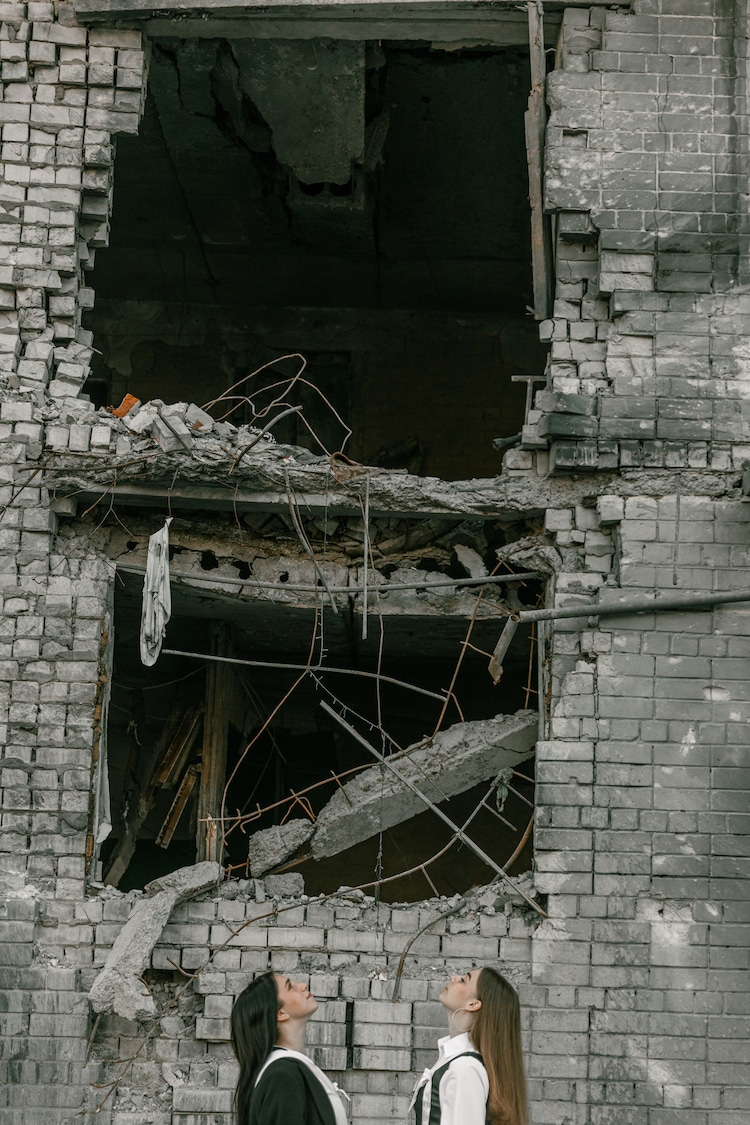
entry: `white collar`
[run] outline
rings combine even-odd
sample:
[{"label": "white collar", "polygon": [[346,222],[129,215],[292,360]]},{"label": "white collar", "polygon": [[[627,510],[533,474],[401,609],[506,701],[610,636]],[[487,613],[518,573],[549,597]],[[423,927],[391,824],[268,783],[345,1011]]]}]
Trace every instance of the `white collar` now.
[{"label": "white collar", "polygon": [[269,1055],[256,1078],[255,1085],[257,1086],[261,1076],[272,1062],[283,1057],[291,1057],[298,1060],[314,1073],[329,1094],[336,1093],[350,1100],[349,1095],[330,1079],[326,1073],[305,1054],[290,1048],[282,1047],[277,1045]]},{"label": "white collar", "polygon": [[446,1036],[438,1040],[439,1055],[441,1059],[454,1057],[459,1054],[469,1051],[477,1051],[471,1039],[469,1032],[464,1032],[453,1036]]}]

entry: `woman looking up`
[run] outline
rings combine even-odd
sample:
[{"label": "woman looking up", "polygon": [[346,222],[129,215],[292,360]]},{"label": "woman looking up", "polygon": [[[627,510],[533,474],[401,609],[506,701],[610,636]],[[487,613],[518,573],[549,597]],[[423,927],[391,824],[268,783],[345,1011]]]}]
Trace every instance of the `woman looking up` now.
[{"label": "woman looking up", "polygon": [[516,992],[506,979],[494,969],[485,966],[461,976],[454,975],[441,994],[440,1001],[448,1015],[449,1035],[438,1041],[439,1055],[437,1062],[424,1073],[415,1090],[412,1103],[417,1125],[528,1125],[525,1075],[521,1047],[520,1008]]},{"label": "woman looking up", "polygon": [[233,1007],[231,1021],[232,1046],[241,1068],[234,1099],[238,1125],[346,1125],[346,1115],[338,1087],[305,1055],[305,1037],[307,1020],[318,1008],[317,1002],[305,985],[268,972],[253,980],[237,998]]}]

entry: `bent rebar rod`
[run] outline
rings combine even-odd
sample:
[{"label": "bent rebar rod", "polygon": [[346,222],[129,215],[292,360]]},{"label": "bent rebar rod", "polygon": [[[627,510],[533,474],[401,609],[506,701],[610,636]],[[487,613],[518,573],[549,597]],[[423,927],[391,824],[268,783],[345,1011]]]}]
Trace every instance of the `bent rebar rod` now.
[{"label": "bent rebar rod", "polygon": [[210,662],[217,662],[252,667],[297,671],[306,671],[315,676],[330,674],[368,678],[391,684],[428,697],[444,703],[448,697],[395,678],[358,669],[347,669],[331,666],[296,663],[289,663],[242,659],[233,657],[224,657],[211,654],[162,648],[162,654]]},{"label": "bent rebar rod", "polygon": [[486,853],[453,821],[413,783],[400,772],[330,706],[324,701],[320,701],[320,706],[344,728],[406,787],[410,790],[440,819],[487,865],[505,880],[514,891],[544,917],[548,917],[540,906],[515,884],[507,872]]}]

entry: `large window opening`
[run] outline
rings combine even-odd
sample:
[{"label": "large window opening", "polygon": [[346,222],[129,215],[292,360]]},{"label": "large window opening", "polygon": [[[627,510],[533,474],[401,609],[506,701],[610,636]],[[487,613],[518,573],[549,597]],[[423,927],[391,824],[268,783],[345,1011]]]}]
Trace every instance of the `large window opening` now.
[{"label": "large window opening", "polygon": [[[95,262],[96,305],[87,316],[99,354],[88,388],[97,405],[117,405],[127,394],[153,406],[134,427],[137,450],[159,446],[147,491],[172,514],[172,613],[166,650],[151,669],[139,660],[140,594],[153,513],[130,510],[126,529],[104,515],[118,569],[114,675],[108,736],[112,831],[98,858],[104,879],[127,889],[198,858],[219,857],[237,878],[298,870],[311,893],[376,882],[383,898],[413,900],[490,880],[498,863],[516,872],[529,867],[537,693],[535,637],[521,627],[505,657],[499,686],[487,666],[509,612],[542,598],[544,575],[501,554],[515,540],[540,531],[532,520],[503,521],[492,503],[468,520],[454,497],[425,512],[431,478],[465,482],[500,472],[500,448],[513,444],[525,420],[526,388],[517,376],[540,376],[546,363],[533,312],[528,173],[524,121],[530,83],[525,21],[509,20],[514,46],[478,37],[456,42],[445,28],[432,39],[345,38],[313,37],[299,25],[297,38],[156,38],[152,43],[147,105],[139,136],[118,138],[111,240]],[[274,484],[247,469],[258,423],[282,386],[296,395],[275,410],[276,440]],[[296,497],[283,466],[343,449],[348,459],[326,459],[325,497]],[[374,751],[412,771],[420,791],[471,839],[462,839],[431,810],[395,791]],[[363,466],[380,466],[406,487],[371,512],[367,484],[344,497],[346,474],[368,476]],[[170,412],[153,403],[205,406],[215,425],[194,411]],[[208,481],[217,507],[202,512],[198,493]],[[182,420],[205,430],[196,444]]]},{"label": "large window opening", "polygon": [[[366,748],[366,742],[402,769],[407,748],[406,770],[423,793],[497,863],[516,873],[530,868],[530,823],[533,811],[533,747],[538,735],[535,637],[522,626],[503,662],[503,679],[494,685],[487,666],[510,609],[539,604],[543,588],[540,577],[518,578],[505,566],[506,581],[467,587],[466,561],[474,568],[491,559],[507,533],[494,521],[372,521],[372,546],[387,548],[398,528],[416,544],[398,560],[372,569],[366,623],[362,593],[341,593],[341,557],[353,526],[345,519],[329,524],[325,573],[338,613],[327,600],[308,559],[259,553],[261,539],[246,522],[232,537],[213,515],[209,549],[200,515],[172,522],[172,612],[164,650],[153,668],[139,659],[139,626],[148,519],[128,515],[128,530],[112,530],[111,551],[118,558],[113,685],[107,738],[112,831],[101,852],[103,878],[127,890],[212,853],[239,879],[293,870],[303,875],[308,893],[329,893],[342,885],[375,887],[386,900],[401,901],[459,892],[493,878],[493,870],[421,801],[399,785]],[[211,853],[207,799],[220,845]],[[206,778],[220,771],[212,797],[205,798]],[[267,514],[256,518],[259,525],[278,518]],[[213,652],[227,660],[198,659]]]},{"label": "large window opening", "polygon": [[[308,377],[336,404],[345,405],[352,433],[345,450],[352,459],[454,480],[496,474],[500,461],[492,440],[518,434],[524,421],[524,387],[510,377],[543,372],[545,358],[534,319],[524,115],[529,89],[528,49],[409,41],[169,39],[153,43],[146,110],[139,136],[118,138],[110,246],[98,252],[94,277],[97,304],[88,316],[99,354],[89,388],[98,404],[118,404],[124,395],[203,405],[270,359],[301,351],[308,360]],[[291,418],[281,428],[279,437],[320,452],[314,438]],[[337,449],[344,433],[329,423],[322,440]],[[251,421],[239,406],[231,421]]]}]

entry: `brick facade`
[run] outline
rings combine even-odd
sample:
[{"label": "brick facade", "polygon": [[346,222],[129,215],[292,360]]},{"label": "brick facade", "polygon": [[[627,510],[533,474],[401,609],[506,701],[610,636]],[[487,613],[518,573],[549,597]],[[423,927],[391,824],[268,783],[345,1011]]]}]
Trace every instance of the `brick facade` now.
[{"label": "brick facade", "polygon": [[392,907],[342,892],[324,901],[237,882],[177,907],[154,952],[148,979],[161,1013],[151,1026],[91,1012],[86,994],[123,924],[142,899],[87,881],[112,654],[113,565],[93,540],[94,518],[54,492],[48,468],[59,450],[97,467],[128,452],[106,417],[81,395],[95,342],[80,323],[94,296],[85,279],[107,238],[116,133],[137,131],[145,93],[148,44],[133,26],[86,25],[70,3],[0,3],[2,182],[0,189],[0,520],[2,816],[0,932],[2,1125],[73,1125],[83,1107],[111,1125],[228,1125],[236,1070],[226,1036],[231,999],[260,968],[305,975],[323,1003],[311,1037],[317,1057],[353,1096],[353,1125],[401,1121],[413,1082],[442,1030],[435,1000],[446,971],[488,961],[500,963],[522,990],[533,1125],[744,1125],[748,1115],[748,779],[750,647],[746,604],[608,617],[602,608],[641,596],[732,592],[750,588],[750,512],[740,478],[750,454],[747,382],[750,335],[747,254],[746,6],[738,0],[634,0],[632,10],[574,7],[565,12],[556,68],[548,78],[546,206],[557,218],[556,300],[540,332],[551,348],[546,380],[527,421],[535,439],[506,454],[500,486],[547,483],[546,536],[563,561],[549,588],[548,605],[590,607],[592,617],[546,623],[543,640],[549,699],[545,734],[538,744],[534,880],[549,916],[543,920],[502,892],[480,895],[421,936],[407,957],[398,1004],[390,1002],[400,954],[414,932],[455,904],[444,900]]}]

